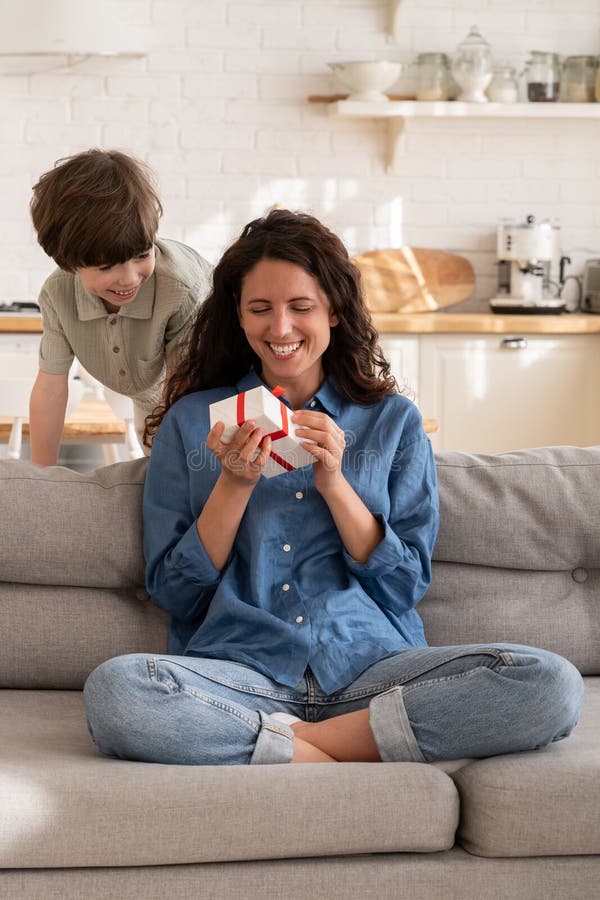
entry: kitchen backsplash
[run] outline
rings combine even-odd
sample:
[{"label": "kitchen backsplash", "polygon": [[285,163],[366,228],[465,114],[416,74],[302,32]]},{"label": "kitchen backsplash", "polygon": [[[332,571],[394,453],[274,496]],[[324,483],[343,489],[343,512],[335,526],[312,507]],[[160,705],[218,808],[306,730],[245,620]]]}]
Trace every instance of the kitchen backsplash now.
[{"label": "kitchen backsplash", "polygon": [[[151,49],[144,58],[91,58],[70,64],[66,58],[1,58],[0,72],[0,299],[33,299],[52,264],[36,245],[27,212],[31,185],[58,158],[94,145],[123,148],[144,157],[158,173],[165,211],[161,234],[186,241],[214,261],[247,221],[275,203],[313,211],[342,235],[354,252],[401,243],[449,250],[469,257],[477,276],[476,296],[465,308],[483,310],[495,287],[495,234],[499,217],[555,216],[562,224],[562,248],[573,260],[571,271],[581,271],[584,259],[600,255],[600,121],[592,119],[422,119],[409,121],[403,154],[393,175],[385,173],[386,124],[380,121],[330,118],[325,104],[307,103],[308,94],[329,94],[339,89],[325,64],[330,61],[375,57],[410,62],[419,51],[452,51],[476,23],[498,59],[505,59],[522,69],[529,50],[551,50],[563,54],[600,54],[600,3],[596,0],[455,0],[403,0],[396,42],[386,39],[388,0],[237,0],[120,0],[130,28],[143,32]],[[411,78],[407,69],[400,87]]]}]

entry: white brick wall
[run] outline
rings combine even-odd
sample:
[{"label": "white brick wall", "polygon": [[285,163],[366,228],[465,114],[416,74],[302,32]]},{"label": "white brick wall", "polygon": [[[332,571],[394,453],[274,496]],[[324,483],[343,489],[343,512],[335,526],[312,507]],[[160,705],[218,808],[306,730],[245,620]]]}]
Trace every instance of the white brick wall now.
[{"label": "white brick wall", "polygon": [[592,120],[409,120],[403,155],[394,175],[385,174],[386,125],[381,121],[332,119],[324,106],[306,103],[307,95],[340,90],[325,63],[339,58],[389,57],[407,64],[398,88],[411,86],[410,62],[419,51],[452,51],[476,22],[499,58],[507,59],[522,69],[529,49],[600,54],[600,2],[588,0],[403,0],[396,43],[386,37],[388,0],[122,0],[125,27],[143,33],[151,50],[141,59],[93,57],[70,66],[68,59],[0,58],[0,298],[34,298],[51,265],[37,246],[27,215],[31,184],[58,158],[94,145],[127,149],[145,158],[158,173],[165,209],[161,234],[187,241],[213,261],[247,221],[277,202],[314,211],[342,235],[352,252],[404,242],[459,251],[471,259],[478,275],[477,296],[468,308],[483,308],[494,287],[495,222],[504,216],[555,216],[562,222],[563,248],[573,259],[576,272],[588,256],[600,256],[600,123]]}]

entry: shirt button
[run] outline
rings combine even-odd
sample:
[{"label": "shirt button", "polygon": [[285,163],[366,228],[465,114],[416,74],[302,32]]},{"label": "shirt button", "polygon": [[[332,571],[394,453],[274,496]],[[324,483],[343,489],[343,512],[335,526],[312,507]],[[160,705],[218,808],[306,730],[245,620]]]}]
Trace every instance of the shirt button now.
[{"label": "shirt button", "polygon": [[290,590],[290,585],[287,583],[286,583],[282,585],[282,590],[286,592]]},{"label": "shirt button", "polygon": [[295,496],[297,500],[300,500],[304,497],[303,492],[299,491],[298,490],[295,494]]},{"label": "shirt button", "polygon": [[314,400],[309,404],[310,406],[310,408],[314,408],[316,405],[316,400]]},{"label": "shirt button", "polygon": [[120,351],[120,347],[114,345],[112,349],[114,353],[119,353]]},{"label": "shirt button", "polygon": [[575,582],[580,583],[584,583],[588,578],[588,573],[586,569],[582,567],[576,567],[572,572],[572,577]]},{"label": "shirt button", "polygon": [[116,317],[114,317],[109,320],[109,321],[111,325],[112,325],[116,324],[117,320]]},{"label": "shirt button", "polygon": [[303,621],[303,616],[297,616],[295,620],[295,621],[297,624],[301,624],[304,620]]},{"label": "shirt button", "polygon": [[284,552],[289,552],[291,549],[291,545],[287,544],[284,544],[282,548]]},{"label": "shirt button", "polygon": [[124,376],[127,374],[126,371],[127,370],[121,369],[118,371],[118,375],[120,376]]}]

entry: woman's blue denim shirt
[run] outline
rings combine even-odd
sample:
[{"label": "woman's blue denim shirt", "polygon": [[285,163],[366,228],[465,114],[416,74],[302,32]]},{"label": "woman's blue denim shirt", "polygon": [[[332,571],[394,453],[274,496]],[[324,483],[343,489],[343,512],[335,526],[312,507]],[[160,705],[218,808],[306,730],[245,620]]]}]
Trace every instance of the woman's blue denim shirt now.
[{"label": "woman's blue denim shirt", "polygon": [[196,521],[219,475],[220,466],[204,443],[210,429],[208,404],[264,383],[253,371],[234,386],[187,394],[167,412],[155,440],[147,474],[144,497],[144,549],[147,566],[147,589],[154,600],[171,614],[169,653],[231,660],[246,664],[286,686],[296,687],[309,665],[324,692],[334,694],[379,659],[405,648],[426,646],[421,619],[415,608],[430,584],[432,551],[438,527],[438,496],[433,454],[417,409],[406,397],[392,393],[376,404],[364,408],[344,398],[328,378],[305,407],[325,412],[345,431],[347,444],[343,462],[343,474],[384,528],[384,537],[365,563],[358,563],[347,554],[326,503],[314,487],[311,465],[270,479],[262,477],[253,492],[224,570],[215,569],[197,534]]}]

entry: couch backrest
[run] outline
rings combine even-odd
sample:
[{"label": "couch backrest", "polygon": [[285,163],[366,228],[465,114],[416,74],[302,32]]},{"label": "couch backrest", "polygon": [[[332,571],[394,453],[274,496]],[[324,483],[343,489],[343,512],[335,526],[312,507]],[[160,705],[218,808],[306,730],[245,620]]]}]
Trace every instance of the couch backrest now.
[{"label": "couch backrest", "polygon": [[544,647],[566,656],[585,674],[600,674],[600,447],[580,448],[564,446],[490,455],[448,452],[437,455],[441,526],[434,553],[434,579],[420,609],[430,644],[505,641]]},{"label": "couch backrest", "polygon": [[[547,647],[568,657],[586,674],[600,673],[600,449],[559,447],[489,456],[447,452],[437,455],[442,522],[434,556],[434,581],[420,608],[431,644],[508,641]],[[88,673],[103,659],[129,651],[165,652],[167,616],[149,600],[143,586],[141,502],[147,460],[119,463],[84,475],[62,468],[41,469],[21,461],[0,461],[0,496],[4,513],[0,520],[0,623],[4,647],[0,659],[0,687],[80,688]]]},{"label": "couch backrest", "polygon": [[168,618],[148,597],[144,589],[141,506],[147,459],[119,463],[84,475],[62,467],[41,469],[23,461],[0,461],[0,500],[3,512],[0,522],[0,626],[4,646],[0,658],[0,687],[39,688],[80,688],[91,670],[103,660],[115,655],[143,650],[165,652]]}]

